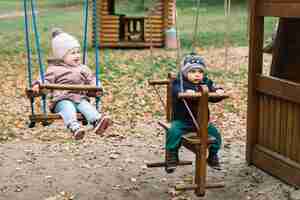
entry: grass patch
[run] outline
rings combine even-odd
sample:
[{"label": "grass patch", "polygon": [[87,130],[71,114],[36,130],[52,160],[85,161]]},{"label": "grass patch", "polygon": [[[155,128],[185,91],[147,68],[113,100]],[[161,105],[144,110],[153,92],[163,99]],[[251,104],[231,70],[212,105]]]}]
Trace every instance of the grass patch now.
[{"label": "grass patch", "polygon": [[[246,2],[242,3],[232,2],[231,16],[227,20],[224,16],[224,11],[223,4],[216,0],[212,1],[206,1],[201,4],[200,12],[199,25],[197,32],[196,46],[205,48],[210,46],[219,47],[224,46],[225,37],[231,46],[245,46],[248,44],[247,31],[247,11]],[[66,1],[56,0],[37,1],[39,12],[38,16],[38,27],[40,34],[42,49],[46,55],[49,51],[50,33],[51,27],[60,27],[81,39],[82,35],[82,0],[70,0]],[[22,17],[11,19],[4,19],[0,20],[1,31],[0,36],[1,41],[0,48],[3,49],[2,53],[7,54],[13,54],[25,51],[24,38],[24,21]],[[194,26],[194,20],[197,10],[194,5],[194,1],[190,0],[186,1],[178,0],[177,4],[178,18],[178,26],[181,40],[184,51],[189,51],[193,42]],[[2,12],[9,13],[16,11],[22,11],[22,1],[12,0],[2,0],[1,5]],[[137,15],[142,12],[137,12],[141,5],[137,3],[142,1],[131,0],[133,1],[126,0],[120,5],[123,10],[127,6],[129,9],[127,15]],[[274,26],[274,18],[268,18],[265,24],[266,31],[265,38],[270,37]],[[80,5],[66,12],[65,9],[57,8],[69,5]],[[150,6],[149,2],[145,1],[146,6]]]}]

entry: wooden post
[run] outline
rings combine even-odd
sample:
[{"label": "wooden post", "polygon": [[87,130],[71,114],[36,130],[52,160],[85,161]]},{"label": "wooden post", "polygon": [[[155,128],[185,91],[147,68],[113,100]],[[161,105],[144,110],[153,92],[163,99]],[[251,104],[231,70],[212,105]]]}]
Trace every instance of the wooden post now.
[{"label": "wooden post", "polygon": [[199,113],[197,121],[199,126],[200,126],[198,131],[197,129],[197,135],[200,139],[201,141],[201,145],[197,145],[196,150],[195,179],[195,185],[196,183],[197,187],[195,190],[196,195],[199,196],[204,196],[205,194],[206,183],[207,169],[207,164],[206,157],[207,159],[208,138],[208,89],[206,86],[202,86],[202,97],[200,97],[200,101],[198,107],[198,113]]},{"label": "wooden post", "polygon": [[250,3],[250,29],[249,37],[250,35],[249,54],[249,61],[248,84],[248,100],[247,123],[247,145],[246,158],[248,163],[251,164],[253,160],[252,156],[253,148],[257,141],[258,125],[259,122],[257,116],[259,106],[258,97],[256,89],[256,74],[262,74],[262,50],[263,46],[264,24],[264,20],[263,16],[258,16],[256,12],[257,10],[256,6],[257,4],[257,0],[251,0]]},{"label": "wooden post", "polygon": [[166,117],[168,122],[172,120],[173,111],[172,108],[172,81],[173,83],[172,75],[170,74],[168,74],[169,84],[168,82],[167,89],[167,97],[166,101],[167,101],[166,113]]}]

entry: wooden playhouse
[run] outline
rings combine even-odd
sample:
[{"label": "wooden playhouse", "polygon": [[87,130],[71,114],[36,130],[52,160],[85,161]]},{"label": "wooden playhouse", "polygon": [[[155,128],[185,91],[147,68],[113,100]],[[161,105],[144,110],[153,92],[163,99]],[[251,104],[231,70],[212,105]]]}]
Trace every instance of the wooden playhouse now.
[{"label": "wooden playhouse", "polygon": [[[300,50],[300,0],[252,0],[249,2],[250,8],[250,35],[248,100],[247,142],[247,159],[248,163],[253,164],[260,168],[292,185],[300,186],[300,82],[300,58],[299,54]],[[279,24],[273,50],[270,74],[263,76],[263,63],[264,23],[265,17],[279,17]]]},{"label": "wooden playhouse", "polygon": [[[174,25],[175,21],[175,0],[154,0],[151,3],[151,8],[144,11],[144,16],[131,16],[124,13],[115,13],[117,0],[103,0],[97,1],[98,25],[98,33],[93,33],[93,37],[98,36],[101,48],[146,48],[151,46],[156,47],[164,47],[165,31]],[[128,6],[131,6],[128,0]]]}]

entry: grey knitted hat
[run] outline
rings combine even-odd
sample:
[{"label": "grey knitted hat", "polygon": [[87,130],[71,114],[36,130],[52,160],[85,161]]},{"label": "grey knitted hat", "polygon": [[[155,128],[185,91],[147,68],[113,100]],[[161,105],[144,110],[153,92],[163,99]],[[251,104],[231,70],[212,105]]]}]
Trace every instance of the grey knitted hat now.
[{"label": "grey knitted hat", "polygon": [[186,56],[185,56],[182,61],[181,64],[181,71],[183,75],[183,76],[187,77],[187,74],[190,70],[195,69],[199,69],[203,71],[203,73],[206,69],[206,66],[203,60],[203,58],[195,54],[190,54]]}]

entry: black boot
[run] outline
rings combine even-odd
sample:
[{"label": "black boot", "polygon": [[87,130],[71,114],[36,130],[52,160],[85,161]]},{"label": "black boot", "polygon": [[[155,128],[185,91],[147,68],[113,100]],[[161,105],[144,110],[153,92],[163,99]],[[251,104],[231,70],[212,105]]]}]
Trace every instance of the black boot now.
[{"label": "black boot", "polygon": [[177,164],[179,160],[178,159],[178,152],[173,152],[166,150],[165,157],[165,171],[168,173],[173,173],[175,171]]},{"label": "black boot", "polygon": [[219,170],[221,170],[221,167],[218,155],[215,153],[209,153],[209,155],[207,161],[208,165],[213,168]]}]

